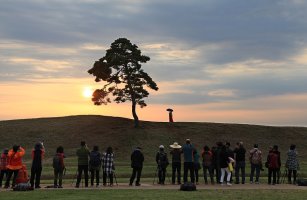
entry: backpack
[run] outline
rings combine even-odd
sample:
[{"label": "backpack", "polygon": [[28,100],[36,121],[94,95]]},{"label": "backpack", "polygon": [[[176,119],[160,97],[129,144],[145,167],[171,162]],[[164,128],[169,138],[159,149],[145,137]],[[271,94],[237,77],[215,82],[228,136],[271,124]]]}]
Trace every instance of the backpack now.
[{"label": "backpack", "polygon": [[31,187],[30,183],[20,183],[16,185],[13,189],[13,191],[27,191],[34,190],[33,187]]},{"label": "backpack", "polygon": [[99,167],[101,164],[101,157],[99,152],[92,151],[90,154],[90,158],[89,163],[91,167]]},{"label": "backpack", "polygon": [[185,183],[180,186],[180,190],[183,191],[196,191],[196,185],[195,184],[190,182],[187,182]]},{"label": "backpack", "polygon": [[53,168],[56,170],[60,170],[61,169],[60,156],[56,154],[53,158]]},{"label": "backpack", "polygon": [[300,186],[307,186],[307,179],[298,179],[297,181],[297,185]]},{"label": "backpack", "polygon": [[23,183],[27,183],[29,179],[28,173],[25,165],[21,166],[23,167],[18,171],[18,174],[15,182],[16,184]]},{"label": "backpack", "polygon": [[207,166],[205,167],[211,166],[212,162],[212,153],[210,152],[205,152],[202,154],[203,160],[203,166]]},{"label": "backpack", "polygon": [[164,152],[158,152],[159,154],[159,162],[160,166],[164,168],[168,166],[169,164],[168,157],[167,159],[167,154]]},{"label": "backpack", "polygon": [[253,164],[257,164],[255,165],[260,164],[261,164],[261,152],[259,150],[256,150],[251,154],[250,158],[250,162]]}]

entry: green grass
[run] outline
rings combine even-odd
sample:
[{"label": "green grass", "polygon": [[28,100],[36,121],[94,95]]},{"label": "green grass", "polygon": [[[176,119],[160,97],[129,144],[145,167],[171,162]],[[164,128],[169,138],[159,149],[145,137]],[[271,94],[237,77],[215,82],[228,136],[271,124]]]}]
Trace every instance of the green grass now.
[{"label": "green grass", "polygon": [[267,190],[201,190],[193,192],[184,192],[176,190],[161,190],[155,189],[151,190],[133,189],[127,190],[123,189],[119,190],[105,190],[100,190],[39,190],[28,192],[0,192],[0,199],[9,200],[21,199],[26,200],[31,200],[42,199],[46,200],[50,199],[65,200],[78,200],[89,199],[93,200],[108,199],[140,199],[144,200],[149,199],[168,200],[189,199],[206,199],[223,200],[238,199],[245,200],[243,199],[264,200],[281,200],[285,199],[290,200],[305,199],[307,194],[307,190],[274,190],[274,192]]}]

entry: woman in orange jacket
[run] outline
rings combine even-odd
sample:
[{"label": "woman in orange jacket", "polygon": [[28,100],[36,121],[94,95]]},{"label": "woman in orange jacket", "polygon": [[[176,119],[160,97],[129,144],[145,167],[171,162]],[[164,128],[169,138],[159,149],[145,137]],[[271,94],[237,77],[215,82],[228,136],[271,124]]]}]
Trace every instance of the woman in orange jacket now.
[{"label": "woman in orange jacket", "polygon": [[15,145],[14,144],[13,149],[11,149],[8,153],[8,163],[7,167],[8,173],[7,179],[5,184],[5,188],[9,188],[10,184],[10,180],[13,174],[14,174],[12,186],[13,187],[15,186],[16,180],[18,173],[18,172],[22,167],[22,158],[25,154],[25,150],[22,147]]}]

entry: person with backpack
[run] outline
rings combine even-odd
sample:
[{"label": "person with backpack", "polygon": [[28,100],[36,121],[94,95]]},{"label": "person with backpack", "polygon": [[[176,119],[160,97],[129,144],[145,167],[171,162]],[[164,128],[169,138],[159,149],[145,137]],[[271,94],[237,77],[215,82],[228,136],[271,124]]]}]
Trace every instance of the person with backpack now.
[{"label": "person with backpack", "polygon": [[159,180],[158,184],[164,185],[165,183],[165,181],[166,169],[169,164],[169,162],[167,156],[167,155],[164,150],[164,146],[162,145],[160,145],[159,148],[159,150],[156,155],[156,159],[158,174]]},{"label": "person with backpack", "polygon": [[197,150],[195,148],[193,155],[194,169],[195,177],[196,185],[200,184],[199,183],[199,171],[201,168],[200,161],[199,163],[200,156]]},{"label": "person with backpack", "polygon": [[62,180],[65,169],[64,159],[65,157],[64,152],[64,148],[61,146],[60,146],[56,149],[56,153],[53,158],[53,162],[54,176],[54,188],[63,188],[62,185]]},{"label": "person with backpack", "polygon": [[[297,145],[291,144],[290,148],[287,153],[286,167],[288,171],[288,184],[296,184],[297,172],[299,169],[298,154],[296,150],[296,146]],[[293,173],[293,183],[291,179]]]},{"label": "person with backpack", "polygon": [[90,153],[89,167],[91,175],[91,185],[93,188],[94,182],[94,178],[96,174],[96,187],[100,186],[99,185],[99,174],[101,166],[102,161],[101,156],[101,152],[100,154],[98,146],[94,146],[92,151]]},{"label": "person with backpack", "polygon": [[188,177],[188,171],[190,171],[190,176],[192,184],[193,183],[195,183],[194,163],[193,158],[193,154],[195,150],[193,145],[191,144],[190,139],[186,139],[186,143],[187,144],[183,145],[184,163],[184,183],[187,183]]},{"label": "person with backpack", "polygon": [[[271,184],[274,185],[277,183],[276,178],[277,175],[277,171],[280,167],[280,158],[278,152],[278,148],[276,144],[271,151],[269,153],[267,157],[268,177],[268,184],[271,185]],[[272,180],[272,174],[273,176],[273,183]]]},{"label": "person with backpack", "polygon": [[114,156],[113,152],[112,147],[108,147],[105,153],[103,153],[102,159],[103,177],[103,185],[106,186],[107,178],[108,176],[110,181],[110,186],[113,186],[113,177],[115,168],[114,163]]},{"label": "person with backpack", "polygon": [[202,158],[203,174],[204,176],[205,184],[208,184],[208,176],[207,174],[209,173],[211,184],[214,184],[213,171],[213,155],[208,146],[206,144],[203,149],[202,156],[201,154]]},{"label": "person with backpack", "polygon": [[79,188],[80,182],[81,182],[82,172],[84,172],[85,183],[85,187],[88,187],[88,170],[89,170],[88,166],[89,162],[89,158],[90,152],[85,142],[86,141],[81,141],[81,147],[77,150],[76,154],[78,158],[78,172],[76,186],[74,187]]},{"label": "person with backpack", "polygon": [[249,158],[251,166],[250,181],[251,185],[252,184],[254,183],[254,174],[256,170],[256,178],[255,182],[256,184],[260,184],[259,183],[260,170],[262,169],[262,153],[258,148],[258,144],[255,144],[253,150],[252,148],[249,152]]},{"label": "person with backpack", "polygon": [[235,167],[235,177],[236,179],[235,184],[239,184],[240,182],[240,170],[241,172],[241,184],[245,184],[245,169],[246,165],[245,160],[246,150],[243,145],[243,142],[239,142],[238,144],[237,142],[237,146],[234,151],[236,164]]},{"label": "person with backpack", "polygon": [[44,147],[42,142],[38,142],[40,143],[37,143],[32,151],[32,163],[31,170],[30,183],[32,188],[34,188],[34,178],[35,180],[35,188],[37,189],[41,188],[40,185],[40,181],[42,169],[42,161],[44,157],[45,152]]},{"label": "person with backpack", "polygon": [[181,154],[183,153],[181,149],[181,145],[180,145],[176,142],[174,142],[171,146],[170,144],[170,148],[172,148],[171,152],[170,150],[170,154],[172,157],[172,184],[175,184],[176,178],[176,172],[177,174],[177,184],[181,184]]},{"label": "person with backpack", "polygon": [[8,174],[7,179],[5,184],[5,188],[9,188],[10,186],[10,180],[13,174],[15,175],[13,177],[12,188],[14,187],[16,183],[16,179],[18,175],[19,170],[23,167],[22,160],[22,158],[25,154],[25,150],[21,146],[15,145],[14,145],[12,149],[8,152],[8,166],[7,164]]},{"label": "person with backpack", "polygon": [[130,182],[129,184],[131,187],[134,181],[135,177],[137,177],[136,181],[135,186],[140,186],[140,179],[143,166],[144,158],[144,156],[142,152],[140,147],[136,147],[136,149],[132,152],[131,157],[131,167],[133,170],[132,174],[130,178]]},{"label": "person with backpack", "polygon": [[8,149],[4,149],[2,155],[1,154],[0,167],[0,188],[2,188],[2,182],[4,175],[5,175],[7,179],[8,173],[7,165],[8,163]]}]

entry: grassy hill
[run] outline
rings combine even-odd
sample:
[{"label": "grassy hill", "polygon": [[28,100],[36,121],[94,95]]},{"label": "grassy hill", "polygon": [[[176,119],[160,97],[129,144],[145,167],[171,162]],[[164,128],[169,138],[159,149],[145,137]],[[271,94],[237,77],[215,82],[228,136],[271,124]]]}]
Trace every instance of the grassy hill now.
[{"label": "grassy hill", "polygon": [[237,124],[207,123],[175,122],[177,123],[153,122],[141,121],[141,128],[133,129],[133,121],[130,119],[100,116],[94,116],[73,116],[53,118],[45,118],[31,119],[0,121],[0,149],[9,148],[14,144],[19,144],[26,148],[26,153],[25,160],[29,168],[31,166],[30,159],[30,151],[36,142],[43,140],[46,150],[46,159],[44,163],[44,168],[43,177],[46,179],[52,179],[52,167],[51,162],[57,146],[62,145],[64,147],[67,158],[65,159],[66,167],[69,169],[67,178],[71,178],[75,176],[76,167],[77,163],[75,155],[76,148],[79,148],[80,141],[85,140],[90,148],[97,144],[103,152],[108,146],[112,146],[114,150],[118,177],[125,178],[129,177],[131,172],[130,165],[130,155],[135,146],[141,146],[145,155],[145,163],[143,176],[148,177],[153,177],[156,169],[155,160],[155,154],[160,144],[165,145],[168,151],[169,145],[176,141],[183,145],[186,138],[190,138],[200,152],[205,144],[210,146],[214,145],[217,141],[228,141],[233,145],[239,141],[243,141],[246,148],[251,149],[254,143],[258,143],[265,156],[267,155],[268,147],[275,144],[279,145],[282,157],[282,162],[285,163],[285,155],[291,143],[296,144],[300,155],[301,171],[301,175],[305,176],[307,169],[307,152],[305,151],[307,138],[307,128],[299,127],[277,127]]},{"label": "grassy hill", "polygon": [[307,138],[307,128],[301,127],[276,127],[240,124],[204,123],[180,122],[173,123],[157,122],[151,122],[141,121],[141,128],[137,129],[133,128],[133,121],[130,119],[89,115],[91,116],[73,116],[53,118],[46,118],[0,121],[0,133],[1,137],[0,144],[0,148],[10,147],[14,144],[19,144],[23,146],[28,150],[32,148],[37,141],[43,140],[47,151],[47,155],[53,155],[55,150],[58,145],[63,145],[67,155],[73,155],[81,140],[85,140],[90,148],[94,145],[98,145],[101,151],[105,150],[107,146],[112,146],[118,159],[125,160],[129,160],[131,150],[137,145],[142,147],[145,154],[149,159],[153,158],[160,144],[164,145],[167,147],[175,141],[181,144],[189,137],[199,150],[206,144],[210,146],[214,145],[218,141],[228,141],[233,145],[238,141],[243,141],[247,149],[250,149],[254,143],[258,143],[260,148],[266,153],[269,146],[276,144],[279,146],[283,156],[291,143],[296,144],[301,158],[305,158],[307,154],[305,150]]}]

